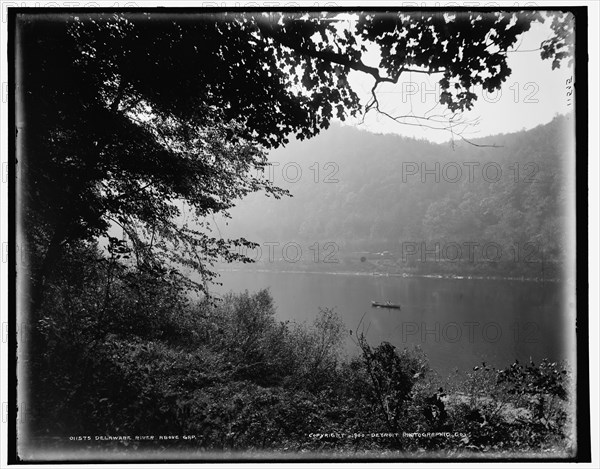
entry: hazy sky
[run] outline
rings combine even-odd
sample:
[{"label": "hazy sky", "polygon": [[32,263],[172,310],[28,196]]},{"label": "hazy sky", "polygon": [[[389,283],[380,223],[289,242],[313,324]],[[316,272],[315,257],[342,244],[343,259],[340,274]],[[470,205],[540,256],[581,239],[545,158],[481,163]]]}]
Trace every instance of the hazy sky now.
[{"label": "hazy sky", "polygon": [[[568,113],[573,107],[568,105],[566,93],[566,80],[573,76],[573,69],[564,63],[560,69],[551,70],[551,60],[542,60],[539,52],[540,42],[552,35],[548,21],[544,24],[534,23],[529,31],[521,35],[515,51],[509,54],[508,63],[512,73],[500,90],[494,93],[483,93],[481,88],[474,90],[478,97],[473,109],[464,115],[465,121],[480,121],[477,126],[469,128],[462,134],[467,138],[471,139],[499,133],[505,133],[528,129],[549,122],[556,113]],[[439,98],[439,85],[436,84],[441,75],[405,74],[404,80],[395,85],[383,84],[378,88],[381,108],[392,115],[404,115],[412,113],[418,116],[441,113],[445,111],[444,107],[436,104]],[[416,126],[402,125],[372,110],[366,117],[363,125],[356,122],[352,123],[373,132],[393,133],[440,142],[449,141],[452,135],[446,131],[426,129]],[[370,96],[373,79],[359,72],[353,72],[350,78],[353,87],[366,104]]]}]

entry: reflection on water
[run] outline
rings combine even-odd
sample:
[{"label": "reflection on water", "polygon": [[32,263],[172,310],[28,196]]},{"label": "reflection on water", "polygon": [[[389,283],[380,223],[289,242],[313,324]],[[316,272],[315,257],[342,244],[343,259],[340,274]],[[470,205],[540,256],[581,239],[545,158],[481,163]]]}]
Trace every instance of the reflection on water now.
[{"label": "reflection on water", "polygon": [[[367,337],[371,345],[377,345],[382,341],[387,341],[401,348],[420,345],[427,354],[433,368],[444,374],[457,368],[466,370],[485,361],[494,366],[503,367],[517,359],[523,361],[547,358],[554,361],[572,357],[568,339],[574,334],[573,307],[565,296],[561,284],[494,280],[379,277],[309,273],[283,273],[227,271],[221,273],[222,286],[215,289],[215,293],[251,291],[269,287],[277,308],[279,320],[312,321],[321,307],[335,308],[353,335],[348,334],[346,350],[349,354],[356,354],[358,350],[352,339],[362,317],[365,327],[369,327]],[[387,301],[401,304],[401,310],[371,308],[370,300]]]}]

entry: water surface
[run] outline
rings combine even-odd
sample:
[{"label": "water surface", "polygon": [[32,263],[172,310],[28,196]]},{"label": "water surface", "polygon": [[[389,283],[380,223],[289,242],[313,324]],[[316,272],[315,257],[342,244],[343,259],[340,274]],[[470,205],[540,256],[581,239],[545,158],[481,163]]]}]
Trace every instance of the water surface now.
[{"label": "water surface", "polygon": [[[420,345],[426,353],[433,368],[445,375],[456,368],[467,370],[484,361],[500,368],[517,360],[524,361],[548,358],[553,361],[569,358],[571,351],[569,339],[573,334],[573,304],[568,302],[561,284],[554,282],[549,283],[495,280],[383,277],[356,275],[338,275],[319,273],[289,273],[232,271],[222,271],[220,280],[224,285],[214,289],[219,294],[226,292],[256,291],[263,288],[269,288],[276,304],[278,319],[312,322],[321,308],[335,308],[343,319],[348,330],[345,350],[349,354],[356,354],[358,349],[353,340],[357,329],[365,331],[368,327],[367,341],[372,345],[387,341],[401,348]],[[372,308],[370,304],[371,300],[401,303],[401,310]]]}]

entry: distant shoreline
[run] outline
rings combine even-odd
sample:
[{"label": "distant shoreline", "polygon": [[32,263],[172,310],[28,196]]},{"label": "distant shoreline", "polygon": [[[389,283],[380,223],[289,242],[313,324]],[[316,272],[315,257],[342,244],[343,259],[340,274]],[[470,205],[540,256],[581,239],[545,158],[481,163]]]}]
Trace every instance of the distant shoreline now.
[{"label": "distant shoreline", "polygon": [[441,274],[396,273],[378,273],[347,271],[315,271],[293,270],[258,269],[236,268],[217,268],[215,272],[234,272],[290,274],[318,274],[333,275],[350,276],[373,277],[378,278],[382,277],[411,278],[423,278],[453,280],[489,280],[512,281],[529,282],[544,283],[546,282],[559,283],[565,279],[553,278],[528,277],[524,276],[517,277],[515,276],[495,276],[473,275]]}]

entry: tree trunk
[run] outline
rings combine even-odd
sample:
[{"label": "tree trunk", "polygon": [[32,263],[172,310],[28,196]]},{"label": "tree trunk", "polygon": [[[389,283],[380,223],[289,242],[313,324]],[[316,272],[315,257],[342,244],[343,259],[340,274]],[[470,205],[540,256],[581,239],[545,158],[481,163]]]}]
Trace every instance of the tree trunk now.
[{"label": "tree trunk", "polygon": [[31,286],[31,301],[30,318],[32,322],[39,320],[40,309],[43,303],[46,286],[48,279],[51,274],[54,267],[62,255],[62,244],[66,238],[67,230],[67,223],[63,222],[58,224],[50,241],[40,269],[35,273],[33,283]]}]

